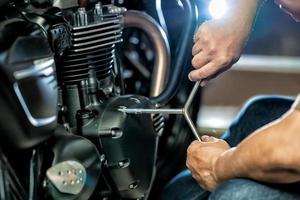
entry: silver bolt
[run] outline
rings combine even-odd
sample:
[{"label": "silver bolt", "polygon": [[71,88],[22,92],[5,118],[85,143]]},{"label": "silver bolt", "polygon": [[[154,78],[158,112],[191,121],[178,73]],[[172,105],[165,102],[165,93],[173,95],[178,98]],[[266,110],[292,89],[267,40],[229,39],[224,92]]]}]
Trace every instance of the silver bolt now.
[{"label": "silver bolt", "polygon": [[134,185],[132,184],[130,184],[129,187],[130,189],[134,189]]}]

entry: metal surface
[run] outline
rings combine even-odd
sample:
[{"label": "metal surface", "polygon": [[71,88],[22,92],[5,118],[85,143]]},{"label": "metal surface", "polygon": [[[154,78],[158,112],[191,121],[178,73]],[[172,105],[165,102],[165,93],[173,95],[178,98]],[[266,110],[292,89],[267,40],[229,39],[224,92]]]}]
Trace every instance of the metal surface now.
[{"label": "metal surface", "polygon": [[14,72],[14,76],[16,80],[19,80],[35,76],[48,76],[54,73],[54,69],[53,69],[55,64],[53,58],[45,58],[47,59],[43,59],[35,60],[33,66],[30,68]]},{"label": "metal surface", "polygon": [[149,37],[153,45],[155,53],[155,59],[154,63],[153,74],[151,83],[150,96],[153,97],[157,96],[161,93],[164,88],[166,79],[167,79],[170,65],[170,50],[168,41],[165,33],[163,30],[152,17],[144,13],[136,11],[126,11],[124,17],[124,28],[133,27],[138,28],[144,31]]},{"label": "metal surface", "polygon": [[[82,7],[73,13],[69,14],[72,19],[70,22],[71,28],[71,32],[70,30],[72,44],[68,50],[63,53],[62,60],[58,68],[59,80],[59,85],[76,85],[92,77],[102,81],[106,78],[112,76],[112,72],[114,59],[115,45],[122,41],[123,16],[122,13],[125,9],[112,6],[103,6],[98,2],[94,7],[86,10]],[[108,12],[109,8],[118,10],[118,12],[112,13]]]},{"label": "metal surface", "polygon": [[182,109],[169,109],[165,108],[155,109],[150,109],[134,108],[120,108],[119,111],[124,112],[130,114],[161,114],[159,113],[166,114],[184,114],[184,110]]},{"label": "metal surface", "polygon": [[189,108],[197,92],[200,87],[201,82],[196,82],[185,104],[183,108],[175,109],[160,108],[156,109],[151,109],[131,108],[127,108],[123,107],[118,109],[120,111],[129,114],[159,114],[157,113],[166,114],[178,114],[183,115],[185,119],[193,133],[197,140],[201,141],[200,136],[197,129],[192,120],[189,114]]},{"label": "metal surface", "polygon": [[78,27],[81,26],[87,26],[88,24],[88,18],[86,10],[84,7],[80,7],[80,9],[79,7],[76,13],[74,13],[74,20],[73,18],[74,22],[73,21],[74,25],[74,26]]},{"label": "metal surface", "polygon": [[177,47],[174,58],[174,62],[172,61],[173,68],[172,75],[169,79],[165,87],[164,91],[161,92],[159,96],[153,97],[149,99],[153,104],[163,106],[173,98],[176,93],[179,89],[181,84],[178,84],[178,81],[183,79],[184,75],[184,67],[190,64],[190,57],[186,55],[191,55],[191,51],[193,44],[192,38],[194,34],[195,30],[197,26],[196,18],[196,11],[194,2],[189,0],[181,0],[181,6],[183,9],[185,14],[182,18],[183,26],[182,25],[181,30],[180,36],[177,41],[176,47]]},{"label": "metal surface", "polygon": [[33,116],[29,109],[21,92],[19,88],[19,87],[18,83],[14,83],[13,86],[14,90],[23,109],[27,117],[31,124],[32,125],[36,127],[39,127],[48,125],[54,122],[57,118],[57,116],[56,115],[45,118],[37,118],[33,117]]},{"label": "metal surface", "polygon": [[63,9],[72,8],[70,7],[75,7],[79,6],[78,4],[78,0],[53,0],[53,6],[56,7]]},{"label": "metal surface", "polygon": [[47,177],[50,181],[57,189],[58,190],[63,193],[76,195],[80,193],[85,185],[87,174],[85,167],[83,165],[76,161],[65,161],[55,165],[49,169],[48,169],[46,173]]}]

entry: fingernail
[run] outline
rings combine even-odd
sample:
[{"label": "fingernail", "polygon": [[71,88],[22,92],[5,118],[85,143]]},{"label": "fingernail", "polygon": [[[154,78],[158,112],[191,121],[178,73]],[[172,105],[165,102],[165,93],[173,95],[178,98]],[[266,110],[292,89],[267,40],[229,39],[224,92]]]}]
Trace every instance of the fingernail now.
[{"label": "fingernail", "polygon": [[204,135],[200,137],[202,138],[200,139],[204,140],[208,138],[210,136]]},{"label": "fingernail", "polygon": [[188,76],[189,80],[192,81],[193,81],[191,73],[189,73]]}]

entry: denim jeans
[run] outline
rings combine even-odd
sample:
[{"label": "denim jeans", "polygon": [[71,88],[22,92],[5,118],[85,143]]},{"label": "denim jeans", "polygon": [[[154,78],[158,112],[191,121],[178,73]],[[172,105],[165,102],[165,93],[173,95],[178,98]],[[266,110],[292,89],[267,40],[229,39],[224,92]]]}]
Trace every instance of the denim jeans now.
[{"label": "denim jeans", "polygon": [[[291,200],[296,199],[300,199],[300,183],[288,184],[267,184],[247,179],[233,179],[222,183],[211,193],[208,192],[202,189],[192,177],[189,170],[185,170],[176,176],[166,187],[161,198],[163,200],[197,200],[201,199],[218,200],[236,200],[241,199],[246,200],[251,199],[255,200],[260,199],[262,200],[285,199]],[[291,106],[293,102],[292,98],[277,96],[258,96],[247,102],[235,119],[227,131],[223,134],[222,138],[226,140],[231,146],[235,146],[246,137],[254,131],[268,123],[275,120],[284,114]]]}]

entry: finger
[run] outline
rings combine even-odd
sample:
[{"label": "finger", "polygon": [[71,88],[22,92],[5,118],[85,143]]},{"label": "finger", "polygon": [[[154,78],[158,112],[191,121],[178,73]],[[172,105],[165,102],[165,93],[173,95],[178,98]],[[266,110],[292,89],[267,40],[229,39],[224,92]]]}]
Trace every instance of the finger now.
[{"label": "finger", "polygon": [[193,42],[196,43],[199,39],[199,38],[198,34],[200,27],[194,35],[193,38]]},{"label": "finger", "polygon": [[204,135],[202,137],[201,135],[201,140],[204,142],[209,142],[210,140],[210,136]]},{"label": "finger", "polygon": [[198,40],[199,39],[197,35],[197,31],[193,36],[193,41],[195,44]]},{"label": "finger", "polygon": [[211,142],[217,142],[219,139],[215,137],[211,136],[210,137]]},{"label": "finger", "polygon": [[214,63],[210,62],[209,63],[202,67],[198,69],[194,70],[189,73],[189,79],[192,81],[201,81],[203,79],[210,79],[211,76],[215,75],[218,71]]},{"label": "finger", "polygon": [[194,56],[202,51],[203,47],[203,46],[200,42],[196,42],[193,46],[192,51],[192,55]]},{"label": "finger", "polygon": [[189,161],[191,160],[187,158],[186,162],[186,166],[193,174],[194,170],[194,166],[193,166],[191,161]]},{"label": "finger", "polygon": [[187,156],[188,156],[192,153],[195,148],[195,146],[201,141],[196,141],[196,140],[192,142],[187,149]]},{"label": "finger", "polygon": [[202,141],[205,142],[210,142],[208,143],[216,142],[220,139],[217,138],[212,136],[209,136],[205,135],[201,137]]},{"label": "finger", "polygon": [[189,145],[191,146],[192,145],[199,144],[201,142],[199,140],[195,140]]},{"label": "finger", "polygon": [[192,66],[197,69],[198,68],[200,68],[204,66],[210,62],[211,60],[209,56],[208,57],[206,53],[203,52],[205,51],[201,51],[193,57],[192,62]]},{"label": "finger", "polygon": [[196,33],[195,33],[193,38],[194,42],[197,42],[200,38],[201,36],[205,34],[205,30],[206,22],[202,23],[202,24],[198,29]]}]

